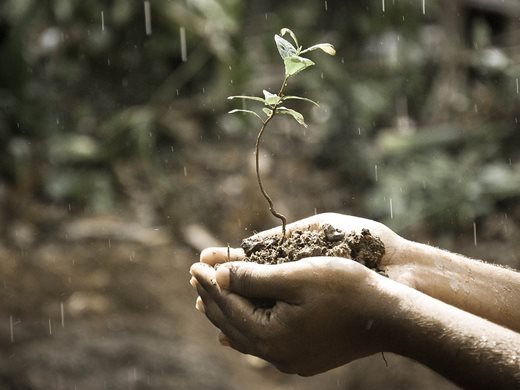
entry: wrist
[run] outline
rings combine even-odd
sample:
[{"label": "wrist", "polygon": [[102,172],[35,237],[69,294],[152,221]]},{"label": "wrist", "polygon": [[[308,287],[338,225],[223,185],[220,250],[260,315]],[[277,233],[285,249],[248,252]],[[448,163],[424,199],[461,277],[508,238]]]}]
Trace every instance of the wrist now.
[{"label": "wrist", "polygon": [[372,273],[370,280],[369,285],[376,293],[374,298],[370,299],[371,304],[367,302],[366,307],[369,311],[366,313],[367,323],[365,329],[370,332],[373,348],[373,353],[382,352],[390,352],[399,353],[399,348],[403,343],[402,336],[406,333],[404,327],[409,322],[406,312],[402,310],[406,305],[406,291],[411,289],[400,283],[376,273]]},{"label": "wrist", "polygon": [[428,247],[413,241],[402,238],[398,244],[386,251],[388,256],[381,264],[383,272],[392,280],[413,288],[418,290],[423,283],[422,277],[429,272],[425,271],[430,268],[431,260],[428,251]]}]

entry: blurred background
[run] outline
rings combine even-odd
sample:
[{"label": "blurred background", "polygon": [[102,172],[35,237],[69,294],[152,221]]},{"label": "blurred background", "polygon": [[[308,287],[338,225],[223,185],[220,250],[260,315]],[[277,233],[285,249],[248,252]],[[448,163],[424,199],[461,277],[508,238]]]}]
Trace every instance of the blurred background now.
[{"label": "blurred background", "polygon": [[188,268],[207,245],[239,245],[242,238],[276,224],[258,190],[254,175],[253,151],[258,123],[248,116],[226,114],[239,103],[225,99],[231,94],[261,95],[262,89],[277,90],[284,69],[272,37],[283,27],[291,28],[305,47],[322,41],[335,44],[337,56],[309,55],[318,65],[291,80],[286,92],[319,100],[320,108],[294,103],[307,119],[308,130],[287,118],[276,118],[262,145],[262,170],[266,188],[290,222],[319,212],[332,211],[377,219],[408,238],[500,264],[520,268],[520,3],[516,0],[407,0],[327,1],[152,0],[148,1],[102,0],[2,0],[0,12],[0,389],[241,389],[454,388],[450,383],[415,362],[387,353],[388,368],[379,354],[309,379],[280,374],[269,365],[218,346],[215,329],[194,308],[196,294],[189,286]]}]

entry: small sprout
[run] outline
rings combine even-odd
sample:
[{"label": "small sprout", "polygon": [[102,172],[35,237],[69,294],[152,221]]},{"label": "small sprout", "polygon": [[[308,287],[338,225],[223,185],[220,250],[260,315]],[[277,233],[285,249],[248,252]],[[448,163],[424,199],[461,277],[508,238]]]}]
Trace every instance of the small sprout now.
[{"label": "small sprout", "polygon": [[[282,28],[279,35],[275,35],[274,38],[279,53],[284,63],[285,71],[285,75],[278,93],[274,94],[264,89],[263,92],[264,97],[241,95],[228,97],[229,100],[238,99],[250,100],[263,103],[262,111],[266,116],[265,120],[255,111],[247,109],[233,109],[228,113],[236,113],[241,112],[254,115],[262,121],[262,125],[257,135],[255,150],[255,157],[257,181],[261,192],[269,205],[269,209],[273,216],[281,220],[282,224],[282,242],[285,238],[286,232],[286,217],[276,211],[272,200],[265,190],[260,176],[259,165],[259,147],[262,136],[268,124],[276,114],[289,115],[300,125],[307,127],[303,115],[299,112],[281,105],[282,103],[291,100],[302,100],[313,104],[319,106],[317,102],[307,98],[298,96],[285,96],[284,93],[289,78],[316,64],[311,60],[300,55],[302,54],[314,51],[318,49],[330,55],[335,55],[336,51],[332,45],[328,43],[320,43],[303,50],[299,44],[295,34],[289,28]],[[294,42],[294,45],[283,37],[288,34]]]}]

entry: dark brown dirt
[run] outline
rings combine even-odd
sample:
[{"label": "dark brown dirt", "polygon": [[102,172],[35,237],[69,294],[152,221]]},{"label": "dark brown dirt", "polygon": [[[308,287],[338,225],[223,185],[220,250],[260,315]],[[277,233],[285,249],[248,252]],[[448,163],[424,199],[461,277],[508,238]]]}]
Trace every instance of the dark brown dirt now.
[{"label": "dark brown dirt", "polygon": [[260,238],[255,236],[244,239],[241,245],[247,256],[245,260],[262,264],[277,264],[299,260],[306,257],[327,256],[345,257],[356,261],[376,271],[385,252],[384,243],[377,237],[372,235],[368,229],[363,229],[360,235],[354,232],[348,234],[327,224],[323,226],[321,230],[296,230],[290,233],[282,243],[279,235]]}]

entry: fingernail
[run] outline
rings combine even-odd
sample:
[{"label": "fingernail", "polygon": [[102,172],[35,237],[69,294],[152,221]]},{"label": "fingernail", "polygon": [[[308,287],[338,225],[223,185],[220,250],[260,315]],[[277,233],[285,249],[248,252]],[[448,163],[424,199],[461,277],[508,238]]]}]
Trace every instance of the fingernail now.
[{"label": "fingernail", "polygon": [[229,289],[230,283],[230,271],[229,267],[223,266],[222,266],[217,269],[216,274],[216,279],[217,283],[220,287],[225,289]]},{"label": "fingernail", "polygon": [[205,313],[205,309],[204,304],[201,298],[199,297],[197,297],[195,308],[200,312],[203,313]]},{"label": "fingernail", "polygon": [[197,287],[197,282],[196,278],[192,277],[191,278],[189,282],[192,287],[195,288]]}]

